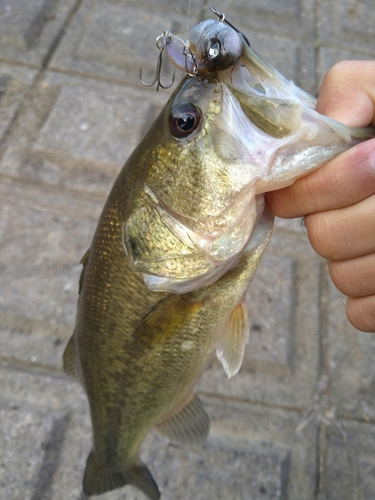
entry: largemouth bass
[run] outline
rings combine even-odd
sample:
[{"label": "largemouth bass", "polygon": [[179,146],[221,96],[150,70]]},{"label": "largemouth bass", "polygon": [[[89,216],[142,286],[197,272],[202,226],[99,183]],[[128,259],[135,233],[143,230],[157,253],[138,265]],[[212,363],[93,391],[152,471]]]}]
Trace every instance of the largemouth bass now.
[{"label": "largemouth bass", "polygon": [[171,440],[182,443],[201,443],[209,433],[209,419],[193,389],[215,352],[229,377],[239,371],[249,333],[249,324],[244,296],[271,235],[273,218],[264,205],[264,193],[292,183],[296,178],[313,170],[354,144],[371,136],[372,132],[366,129],[351,129],[314,112],[315,100],[286,80],[252,51],[243,35],[223,22],[209,20],[194,27],[186,40],[167,33],[162,38],[163,47],[174,63],[188,73],[122,169],[107,200],[90,248],[83,259],[76,327],[64,353],[64,370],[79,379],[88,397],[93,430],[93,449],[88,458],[82,486],[86,495],[100,494],[131,483],[153,500],[161,497],[158,488],[147,467],[140,459],[139,448],[149,430],[154,427]]}]

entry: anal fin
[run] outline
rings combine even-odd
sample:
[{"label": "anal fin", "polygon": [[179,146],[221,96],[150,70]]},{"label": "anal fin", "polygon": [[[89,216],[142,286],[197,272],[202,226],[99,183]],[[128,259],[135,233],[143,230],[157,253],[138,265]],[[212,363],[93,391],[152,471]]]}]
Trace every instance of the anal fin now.
[{"label": "anal fin", "polygon": [[75,345],[74,332],[69,340],[67,345],[63,354],[63,366],[65,373],[79,379],[79,375],[76,363]]},{"label": "anal fin", "polygon": [[147,467],[144,463],[140,462],[130,467],[123,470],[119,468],[113,469],[104,465],[99,464],[96,460],[93,451],[88,456],[83,482],[83,490],[85,494],[89,496],[94,495],[98,495],[125,486],[127,483],[139,489],[152,500],[160,500],[160,493],[156,483]]},{"label": "anal fin", "polygon": [[249,323],[247,306],[243,300],[241,303],[236,306],[231,315],[220,340],[216,347],[217,358],[220,360],[229,378],[238,373],[244,356],[245,346],[249,338]]},{"label": "anal fin", "polygon": [[197,395],[192,394],[182,408],[171,414],[165,419],[157,424],[156,427],[160,434],[177,443],[184,444],[199,444],[205,441],[209,435],[210,420],[200,400]]}]

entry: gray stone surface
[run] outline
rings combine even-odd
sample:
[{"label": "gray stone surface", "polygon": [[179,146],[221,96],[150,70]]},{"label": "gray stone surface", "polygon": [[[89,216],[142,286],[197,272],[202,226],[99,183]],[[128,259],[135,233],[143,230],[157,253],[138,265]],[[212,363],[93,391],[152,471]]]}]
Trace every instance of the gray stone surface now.
[{"label": "gray stone surface", "polygon": [[[153,2],[143,3],[114,0],[84,0],[69,30],[69,36],[64,39],[51,62],[51,68],[64,69],[130,83],[139,85],[139,68],[143,67],[145,82],[153,78],[158,51],[155,46],[155,39],[167,29],[178,33],[186,31],[186,14],[178,13],[174,7],[175,2],[159,2],[165,9],[156,9]],[[191,16],[191,22],[196,24],[200,10],[197,0],[193,5]],[[166,80],[170,79],[171,71],[167,71],[165,76]],[[169,64],[165,61],[164,69]]]},{"label": "gray stone surface", "polygon": [[37,75],[37,71],[22,67],[12,66],[6,64],[0,63],[0,142],[4,137],[16,114],[24,98],[27,91],[33,82]]},{"label": "gray stone surface", "polygon": [[[61,355],[74,326],[80,259],[89,246],[103,203],[118,171],[171,94],[142,87],[138,81],[140,65],[148,82],[152,77],[158,53],[154,43],[156,36],[166,29],[185,31],[188,2],[167,0],[0,0],[0,500],[82,500],[82,475],[91,445],[91,431],[86,398],[79,384],[62,373]],[[197,387],[213,423],[209,439],[204,446],[177,446],[150,432],[141,453],[163,491],[162,499],[291,500],[372,500],[375,496],[375,335],[358,332],[346,321],[343,297],[330,282],[325,262],[314,254],[298,220],[284,221],[279,219],[269,248],[246,297],[250,312],[250,338],[241,372],[229,381],[217,360],[211,364]],[[214,5],[245,33],[257,52],[309,92],[316,93],[324,73],[339,59],[374,59],[373,1],[325,0],[237,0],[222,0]],[[96,498],[100,500],[144,500],[145,496],[131,486]],[[190,25],[209,14],[207,0],[192,0]],[[171,67],[163,65],[163,81],[169,82]]]},{"label": "gray stone surface", "polygon": [[69,15],[74,9],[77,0],[66,0],[62,1],[56,0],[0,0],[0,57],[8,61],[16,61],[39,67],[47,60],[50,52],[62,34],[62,30]]},{"label": "gray stone surface", "polygon": [[346,60],[372,60],[374,56],[370,52],[369,54],[358,51],[349,50],[345,48],[329,47],[322,46],[317,64],[318,83],[320,84],[324,76],[329,69],[334,64],[339,61]]},{"label": "gray stone surface", "polygon": [[344,0],[340,2],[320,2],[318,6],[319,21],[317,25],[320,39],[326,45],[333,45],[332,39],[335,45],[352,50],[354,49],[366,53],[370,56],[373,55],[373,48],[375,41],[375,34],[373,28],[375,20],[375,12],[373,8],[373,2],[369,0],[354,1],[350,0]]},{"label": "gray stone surface", "polygon": [[345,319],[344,313],[345,303],[342,295],[328,282],[328,299],[327,310],[328,314],[326,328],[327,334],[326,338],[327,344],[327,372],[330,371],[330,382],[332,394],[332,403],[341,417],[356,418],[367,421],[373,421],[375,413],[375,336],[369,333],[357,332]]},{"label": "gray stone surface", "polygon": [[[74,323],[77,293],[77,284],[80,270],[77,255],[83,255],[89,246],[95,227],[95,219],[100,213],[100,206],[96,203],[58,193],[48,192],[37,186],[27,187],[3,181],[0,185],[0,211],[1,215],[0,238],[1,249],[0,260],[1,277],[0,304],[0,322],[28,332],[45,333],[62,330],[67,327],[70,331]],[[15,324],[11,321],[11,317],[15,318]],[[53,207],[50,203],[53,198]]]},{"label": "gray stone surface", "polygon": [[374,453],[375,431],[374,425],[367,425],[357,422],[343,421],[344,436],[336,426],[326,426],[324,438],[327,442],[326,466],[322,485],[320,499],[358,498],[369,499],[373,498],[375,490],[375,464]]},{"label": "gray stone surface", "polygon": [[[57,456],[56,450],[51,450],[62,436],[64,424],[62,417],[58,415],[35,412],[15,406],[0,409],[0,419],[1,425],[0,444],[2,451],[2,461],[0,465],[0,491],[3,490],[4,498],[17,500],[21,498],[29,499],[37,498],[35,493],[39,491],[43,493],[49,487]],[[21,456],[28,457],[24,460],[20,460]]]},{"label": "gray stone surface", "polygon": [[230,19],[236,19],[241,20],[243,30],[246,30],[246,35],[252,36],[252,30],[263,31],[285,34],[289,37],[292,33],[294,38],[313,39],[315,34],[315,25],[314,21],[315,17],[315,3],[311,0],[280,0],[276,3],[271,0],[251,0],[253,1],[239,0],[233,3],[229,0],[219,0],[216,4],[218,10],[225,12]]},{"label": "gray stone surface", "polygon": [[8,140],[4,147],[5,151],[0,166],[0,172],[12,177],[25,178],[39,182],[62,185],[87,192],[94,191],[106,195],[122,165],[157,115],[166,97],[149,90],[146,90],[147,100],[143,91],[132,88],[49,72],[36,86],[20,110],[18,119],[14,124],[14,134],[23,137],[21,141]]}]

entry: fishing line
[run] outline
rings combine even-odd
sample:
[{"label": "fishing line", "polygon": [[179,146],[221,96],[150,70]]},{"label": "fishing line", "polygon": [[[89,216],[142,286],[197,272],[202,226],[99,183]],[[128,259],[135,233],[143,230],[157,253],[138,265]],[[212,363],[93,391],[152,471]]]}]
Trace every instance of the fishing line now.
[{"label": "fishing line", "polygon": [[191,0],[189,0],[188,5],[187,22],[187,45],[189,45],[189,24],[190,12],[191,4]]}]

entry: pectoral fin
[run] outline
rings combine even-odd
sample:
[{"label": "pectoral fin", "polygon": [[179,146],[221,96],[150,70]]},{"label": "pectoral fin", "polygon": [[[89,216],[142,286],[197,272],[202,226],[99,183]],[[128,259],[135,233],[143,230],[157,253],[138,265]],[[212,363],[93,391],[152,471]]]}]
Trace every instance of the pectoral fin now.
[{"label": "pectoral fin", "polygon": [[74,333],[69,340],[67,345],[63,354],[63,366],[65,373],[79,379],[79,375],[76,363],[75,344]]},{"label": "pectoral fin", "polygon": [[79,283],[79,294],[81,294],[81,293],[85,271],[88,260],[90,249],[88,249],[82,258],[80,262],[83,266],[80,276]]},{"label": "pectoral fin", "polygon": [[241,366],[244,354],[245,346],[249,338],[249,327],[248,310],[243,300],[233,311],[226,326],[222,336],[216,348],[217,357],[221,362],[229,379],[238,372]]},{"label": "pectoral fin", "polygon": [[156,427],[160,434],[177,443],[184,444],[200,444],[206,440],[209,432],[210,422],[209,418],[199,398],[193,393],[182,407],[157,424]]},{"label": "pectoral fin", "polygon": [[182,295],[171,295],[159,301],[143,319],[133,333],[133,341],[139,346],[145,348],[151,348],[165,343],[185,328],[188,323],[198,314],[203,304],[201,301],[193,301]]}]

